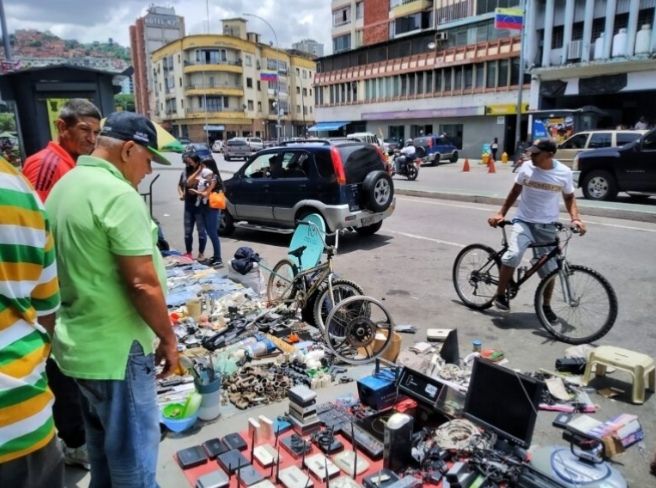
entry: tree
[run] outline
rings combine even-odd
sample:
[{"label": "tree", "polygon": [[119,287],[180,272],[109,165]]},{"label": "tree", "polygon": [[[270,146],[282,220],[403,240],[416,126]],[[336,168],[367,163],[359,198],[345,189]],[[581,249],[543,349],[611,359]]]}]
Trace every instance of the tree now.
[{"label": "tree", "polygon": [[0,113],[0,132],[8,131],[12,132],[16,131],[16,126],[15,121],[14,114],[5,112],[6,113]]},{"label": "tree", "polygon": [[117,110],[129,111],[134,112],[135,108],[134,95],[132,94],[116,94],[114,97],[114,103]]}]

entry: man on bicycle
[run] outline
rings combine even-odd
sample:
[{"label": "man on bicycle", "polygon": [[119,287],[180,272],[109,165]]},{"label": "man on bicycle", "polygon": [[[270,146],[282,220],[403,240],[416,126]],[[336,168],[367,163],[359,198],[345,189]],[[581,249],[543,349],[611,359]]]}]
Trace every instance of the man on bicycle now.
[{"label": "man on bicycle", "polygon": [[[535,141],[527,150],[531,160],[524,163],[518,171],[515,182],[499,212],[488,219],[489,226],[495,227],[504,220],[506,214],[518,198],[522,194],[513,223],[512,231],[508,242],[509,248],[503,256],[496,296],[494,302],[496,308],[503,311],[510,311],[509,299],[507,288],[515,269],[519,265],[528,246],[532,244],[546,244],[554,241],[557,233],[554,223],[559,219],[559,198],[562,193],[566,208],[571,218],[571,222],[583,236],[586,231],[585,224],[581,221],[575,199],[572,172],[568,167],[553,158],[556,152],[556,145],[553,141],[545,139]],[[554,324],[558,320],[550,306],[554,282],[545,289],[543,310],[547,319]],[[542,277],[555,269],[556,264],[552,261],[545,264],[538,272]],[[549,247],[538,247],[533,249],[536,258],[548,253]]]}]

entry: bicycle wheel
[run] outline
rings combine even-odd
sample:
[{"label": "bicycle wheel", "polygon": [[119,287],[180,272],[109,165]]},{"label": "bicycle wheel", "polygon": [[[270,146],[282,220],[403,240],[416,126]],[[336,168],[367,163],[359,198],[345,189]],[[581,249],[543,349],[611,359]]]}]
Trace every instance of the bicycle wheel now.
[{"label": "bicycle wheel", "polygon": [[347,280],[337,279],[332,281],[333,295],[331,298],[330,290],[327,283],[323,284],[320,289],[316,292],[313,308],[313,315],[314,325],[318,326],[321,330],[324,330],[325,321],[330,312],[336,304],[349,297],[357,295],[363,295],[363,291],[361,287],[355,283]]},{"label": "bicycle wheel", "polygon": [[296,272],[296,269],[293,263],[284,258],[275,265],[269,277],[267,285],[267,299],[269,304],[274,306],[293,298],[296,292],[296,288],[293,283]]},{"label": "bicycle wheel", "polygon": [[[560,341],[571,344],[585,344],[596,340],[607,334],[614,324],[617,316],[618,308],[617,297],[610,283],[599,273],[586,267],[566,264],[561,270],[557,269],[542,279],[536,291],[534,303],[537,315],[543,327]],[[552,282],[554,287],[550,304],[551,308],[558,319],[550,323],[543,309],[544,303],[544,291]],[[570,300],[566,298],[568,289]]]},{"label": "bicycle wheel", "polygon": [[383,353],[392,342],[394,324],[390,314],[381,302],[370,297],[355,295],[337,303],[326,318],[324,336],[327,346],[336,357],[344,362],[351,364],[361,364],[370,362]]},{"label": "bicycle wheel", "polygon": [[482,244],[471,244],[460,251],[454,262],[452,278],[455,289],[459,297],[466,306],[473,309],[482,310],[490,307],[496,294],[499,278],[500,260],[496,257],[494,249]]}]

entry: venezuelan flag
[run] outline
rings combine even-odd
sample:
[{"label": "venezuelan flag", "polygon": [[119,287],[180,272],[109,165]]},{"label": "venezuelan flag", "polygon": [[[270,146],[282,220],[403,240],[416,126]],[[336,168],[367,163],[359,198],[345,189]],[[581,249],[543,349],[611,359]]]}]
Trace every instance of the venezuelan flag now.
[{"label": "venezuelan flag", "polygon": [[260,78],[262,81],[271,82],[276,82],[278,77],[277,73],[273,72],[261,72],[260,74]]},{"label": "venezuelan flag", "polygon": [[495,8],[495,29],[517,30],[521,30],[523,23],[523,10],[520,8]]}]

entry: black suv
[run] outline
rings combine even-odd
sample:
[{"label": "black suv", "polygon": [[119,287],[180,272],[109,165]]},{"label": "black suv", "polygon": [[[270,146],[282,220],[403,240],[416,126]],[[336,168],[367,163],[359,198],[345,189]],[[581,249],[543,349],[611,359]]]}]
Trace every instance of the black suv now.
[{"label": "black suv", "polygon": [[619,147],[596,149],[580,153],[574,158],[573,167],[575,185],[581,187],[585,197],[594,200],[613,200],[619,191],[624,191],[635,197],[643,197],[656,194],[656,130],[652,130],[635,141]]},{"label": "black suv", "polygon": [[329,233],[339,229],[351,228],[364,235],[372,235],[380,229],[383,219],[391,215],[395,206],[393,181],[385,170],[385,159],[380,149],[371,144],[349,141],[305,140],[286,143],[280,146],[265,149],[252,156],[232,177],[224,182],[224,189],[228,201],[221,227],[221,235],[228,235],[234,231],[235,223],[239,221],[239,226],[278,232],[288,232],[295,227],[296,221],[311,213],[321,214]]}]

